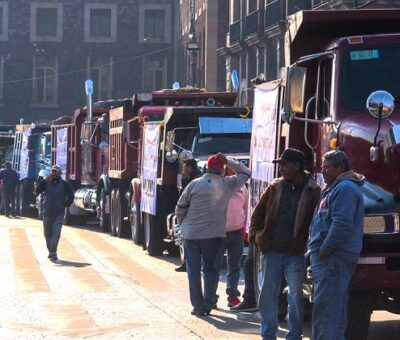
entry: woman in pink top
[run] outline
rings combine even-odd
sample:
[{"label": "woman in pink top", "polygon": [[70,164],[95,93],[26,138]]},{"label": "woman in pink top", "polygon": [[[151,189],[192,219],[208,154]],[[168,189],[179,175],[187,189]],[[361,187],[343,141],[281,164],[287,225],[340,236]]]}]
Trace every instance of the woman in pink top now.
[{"label": "woman in pink top", "polygon": [[[248,193],[247,187],[245,185],[240,189],[238,190],[230,200],[227,210],[227,225],[226,229],[227,233],[227,237],[223,241],[223,247],[221,257],[221,264],[223,260],[223,255],[227,250],[227,276],[226,293],[228,296],[228,307],[234,307],[240,303],[239,297],[240,293],[238,289],[238,285],[240,276],[240,262],[243,252],[243,248],[244,240],[243,233],[246,223],[247,215]],[[225,176],[234,175],[231,169],[227,168]]]}]

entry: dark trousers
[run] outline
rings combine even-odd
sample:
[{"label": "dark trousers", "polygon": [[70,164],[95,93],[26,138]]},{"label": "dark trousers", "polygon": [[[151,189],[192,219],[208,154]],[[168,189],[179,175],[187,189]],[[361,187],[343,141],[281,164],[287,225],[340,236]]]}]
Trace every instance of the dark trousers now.
[{"label": "dark trousers", "polygon": [[[192,306],[196,309],[200,309],[203,307],[211,309],[211,308],[215,303],[215,297],[217,284],[219,277],[218,273],[219,261],[218,255],[222,246],[222,238],[211,238],[209,239],[204,239],[192,240],[184,239],[184,245],[187,271],[189,283],[190,298]],[[203,289],[201,279],[201,274],[202,270],[204,277],[204,292]]]},{"label": "dark trousers", "polygon": [[46,245],[50,255],[57,255],[57,249],[61,234],[62,225],[63,223],[64,215],[52,216],[44,215],[43,218],[44,234],[46,242]]},{"label": "dark trousers", "polygon": [[15,215],[15,190],[7,190],[3,188],[2,191],[2,199],[4,203],[4,206],[5,214],[8,215],[11,213],[13,215]]},{"label": "dark trousers", "polygon": [[244,292],[243,296],[243,300],[251,304],[256,304],[256,301],[254,285],[254,277],[253,275],[254,271],[253,264],[254,266],[253,255],[254,249],[254,245],[249,245],[248,250],[248,252],[243,264],[243,269],[245,284]]}]

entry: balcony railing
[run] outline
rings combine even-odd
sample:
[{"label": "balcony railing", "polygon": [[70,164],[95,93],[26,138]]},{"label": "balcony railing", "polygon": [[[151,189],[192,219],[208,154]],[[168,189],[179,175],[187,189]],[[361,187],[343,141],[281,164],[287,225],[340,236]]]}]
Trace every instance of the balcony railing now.
[{"label": "balcony railing", "polygon": [[249,36],[253,34],[262,33],[264,25],[264,11],[262,10],[257,10],[246,16],[245,23],[245,36]]},{"label": "balcony railing", "polygon": [[266,4],[265,13],[265,29],[278,25],[281,18],[280,10],[281,2],[280,0],[276,0],[270,2]]},{"label": "balcony railing", "polygon": [[240,20],[237,21],[230,25],[229,31],[230,41],[230,45],[232,45],[239,42],[240,40]]}]

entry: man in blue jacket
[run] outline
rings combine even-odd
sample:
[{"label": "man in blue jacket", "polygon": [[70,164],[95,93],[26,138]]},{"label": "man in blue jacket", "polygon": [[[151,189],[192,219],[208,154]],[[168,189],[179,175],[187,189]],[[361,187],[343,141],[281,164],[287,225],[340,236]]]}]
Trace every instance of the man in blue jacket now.
[{"label": "man in blue jacket", "polygon": [[19,177],[18,173],[14,170],[12,168],[11,162],[7,161],[5,164],[5,169],[0,170],[0,181],[2,181],[2,198],[4,201],[5,214],[8,218],[11,213],[15,218],[15,189],[19,181]]},{"label": "man in blue jacket", "polygon": [[52,166],[50,175],[41,181],[36,188],[36,195],[45,192],[45,196],[43,206],[43,217],[44,235],[46,240],[46,244],[49,252],[48,258],[53,262],[58,263],[57,250],[58,244],[60,239],[63,220],[64,218],[65,208],[70,206],[73,202],[74,196],[72,189],[69,183],[63,180],[61,177],[62,170],[58,165]]},{"label": "man in blue jacket", "polygon": [[347,320],[347,307],[349,283],[355,270],[362,247],[363,231],[364,207],[363,197],[360,188],[364,183],[364,177],[350,170],[349,163],[345,153],[339,150],[327,152],[323,157],[322,172],[326,185],[322,193],[321,199],[310,227],[310,235],[307,255],[309,255],[314,285],[314,304],[312,326],[313,340],[345,339],[345,332]]}]

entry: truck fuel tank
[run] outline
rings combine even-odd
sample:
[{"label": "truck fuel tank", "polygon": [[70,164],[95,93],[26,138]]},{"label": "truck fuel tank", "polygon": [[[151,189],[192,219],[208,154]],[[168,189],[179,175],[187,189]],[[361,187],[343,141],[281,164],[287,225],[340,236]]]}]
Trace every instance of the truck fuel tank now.
[{"label": "truck fuel tank", "polygon": [[74,205],[80,209],[91,212],[95,212],[96,210],[96,190],[91,188],[80,188],[75,192],[74,199]]}]

